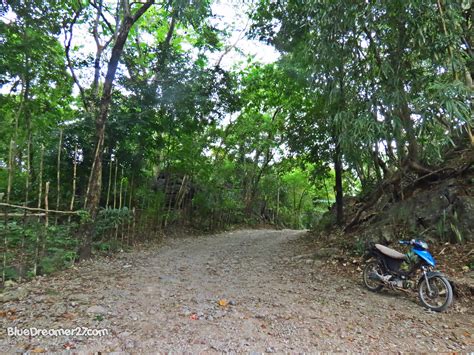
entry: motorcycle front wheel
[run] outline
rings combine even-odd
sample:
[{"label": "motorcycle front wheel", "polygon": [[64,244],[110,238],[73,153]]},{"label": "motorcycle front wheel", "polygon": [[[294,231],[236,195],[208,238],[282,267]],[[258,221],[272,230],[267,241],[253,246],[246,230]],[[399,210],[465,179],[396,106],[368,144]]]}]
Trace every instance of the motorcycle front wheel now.
[{"label": "motorcycle front wheel", "polygon": [[420,282],[418,291],[420,300],[424,307],[428,308],[434,311],[441,312],[446,310],[451,304],[453,300],[453,293],[452,288],[448,280],[444,276],[436,275],[429,278],[427,283],[425,278]]},{"label": "motorcycle front wheel", "polygon": [[377,292],[381,290],[383,288],[383,284],[381,281],[370,278],[370,275],[373,273],[381,275],[383,275],[383,270],[380,264],[377,260],[373,260],[369,262],[368,262],[365,267],[363,271],[363,280],[364,284],[369,290],[373,292]]}]

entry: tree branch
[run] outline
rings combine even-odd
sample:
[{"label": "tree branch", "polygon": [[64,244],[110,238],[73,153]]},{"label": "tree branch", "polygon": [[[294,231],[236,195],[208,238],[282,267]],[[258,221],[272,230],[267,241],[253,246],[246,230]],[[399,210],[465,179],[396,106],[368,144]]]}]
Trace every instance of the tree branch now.
[{"label": "tree branch", "polygon": [[[114,28],[113,27],[109,21],[107,19],[103,13],[103,9],[102,9],[99,11],[100,15],[100,16],[106,25],[109,30],[113,33],[115,32]],[[91,6],[93,7],[97,10],[99,10],[99,9],[96,3],[95,5],[95,2],[91,2]],[[102,7],[102,2],[100,3],[101,7]]]},{"label": "tree branch", "polygon": [[[153,0],[148,0],[143,6],[139,8],[132,18],[134,24],[151,6],[152,5],[153,5],[155,1]],[[130,10],[130,7],[129,8]]]},{"label": "tree branch", "polygon": [[127,18],[127,17],[131,17],[131,5],[130,5],[128,0],[122,0],[122,5],[124,13],[124,17]]},{"label": "tree branch", "polygon": [[246,32],[250,22],[250,17],[249,17],[244,27],[240,32],[238,37],[234,43],[229,46],[228,45],[222,54],[219,58],[215,65],[215,67],[220,67],[221,62],[226,55],[236,47],[238,43],[244,36]]},{"label": "tree branch", "polygon": [[0,203],[0,206],[4,207],[8,207],[17,209],[21,209],[29,211],[42,212],[52,213],[67,214],[78,214],[78,212],[76,211],[66,211],[52,210],[48,209],[48,210],[40,208],[27,207],[19,205],[17,205],[6,203]]},{"label": "tree branch", "polygon": [[95,1],[92,1],[91,4],[97,11],[97,13],[96,17],[94,21],[93,30],[93,36],[97,47],[100,47],[100,44],[98,32],[99,21],[101,16],[102,10],[102,0],[99,0],[99,4],[97,5]]},{"label": "tree branch", "polygon": [[166,54],[170,46],[176,24],[176,17],[174,12],[173,11],[171,16],[172,16],[168,31],[165,39],[164,42],[160,43],[161,49],[162,49],[161,53],[161,57],[158,62],[155,68],[154,67],[155,73],[155,74],[151,81],[153,85],[157,83],[158,81],[158,74],[164,69],[166,62]]},{"label": "tree branch", "polygon": [[85,91],[80,82],[75,72],[74,67],[72,60],[70,56],[70,49],[73,36],[73,28],[80,14],[83,9],[82,5],[75,13],[70,25],[69,29],[64,31],[64,43],[67,65],[69,69],[72,76],[73,80],[79,89],[82,102],[83,102],[84,108],[88,113],[89,110],[89,104],[86,98]]},{"label": "tree branch", "polygon": [[94,1],[91,2],[91,4],[97,11],[96,17],[94,21],[93,30],[93,35],[96,45],[96,53],[94,63],[94,77],[92,85],[92,91],[94,100],[97,96],[98,92],[99,81],[100,75],[100,62],[104,46],[101,45],[99,36],[98,31],[99,21],[101,17],[103,4],[102,0],[99,0],[98,4]]}]

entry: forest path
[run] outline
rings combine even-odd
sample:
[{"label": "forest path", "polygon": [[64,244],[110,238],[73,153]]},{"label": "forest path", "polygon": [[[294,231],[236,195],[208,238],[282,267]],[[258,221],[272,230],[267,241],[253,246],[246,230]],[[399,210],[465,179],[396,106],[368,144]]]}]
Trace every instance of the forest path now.
[{"label": "forest path", "polygon": [[[217,235],[169,239],[159,246],[120,255],[111,259],[99,259],[53,276],[38,279],[22,286],[25,297],[20,300],[3,303],[0,334],[0,353],[16,351],[55,351],[71,348],[81,351],[116,351],[139,352],[174,351],[300,352],[307,351],[445,351],[454,350],[473,351],[473,324],[470,315],[452,311],[441,314],[425,311],[412,296],[391,292],[373,294],[364,290],[360,283],[323,271],[319,272],[310,261],[298,258],[304,251],[298,240],[303,232],[288,230],[242,230]],[[92,336],[12,337],[7,335],[7,326],[21,329],[29,327],[52,329],[83,327],[109,330],[109,336]],[[227,306],[218,306],[218,300],[231,301]]]}]

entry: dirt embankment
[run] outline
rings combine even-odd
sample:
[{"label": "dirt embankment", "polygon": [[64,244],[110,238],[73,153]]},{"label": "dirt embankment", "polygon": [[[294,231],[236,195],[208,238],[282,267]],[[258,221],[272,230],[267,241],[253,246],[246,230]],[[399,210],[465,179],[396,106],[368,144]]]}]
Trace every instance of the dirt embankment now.
[{"label": "dirt embankment", "polygon": [[[406,167],[390,174],[363,197],[345,198],[344,213],[346,222],[342,230],[350,237],[356,236],[362,240],[388,242],[415,237],[420,237],[433,242],[474,242],[474,149],[466,149],[452,152],[441,166],[431,168],[425,172],[414,172],[410,167]],[[320,224],[316,229],[331,232],[335,224],[335,206],[323,218]]]},{"label": "dirt embankment", "polygon": [[[364,289],[358,279],[342,276],[332,269],[342,267],[344,262],[327,258],[331,253],[315,261],[308,257],[308,245],[302,242],[302,231],[245,230],[203,237],[165,240],[163,245],[120,255],[110,260],[102,259],[83,264],[77,268],[42,278],[9,290],[9,300],[3,303],[0,321],[0,352],[27,351],[55,351],[69,349],[80,351],[127,351],[131,352],[180,351],[290,352],[333,351],[474,351],[472,309],[453,308],[445,314],[425,311],[412,296],[393,292],[371,293]],[[49,329],[85,327],[92,329],[107,329],[109,334],[103,337],[89,336],[12,337],[7,334],[7,327]]]},{"label": "dirt embankment", "polygon": [[386,179],[382,181],[364,196],[346,198],[344,207],[345,223],[341,229],[335,225],[335,206],[325,214],[316,229],[314,241],[344,250],[344,257],[359,254],[372,243],[377,242],[399,249],[398,240],[423,239],[429,242],[432,253],[446,273],[450,276],[455,286],[458,296],[474,299],[474,150],[470,148],[456,149],[446,155],[444,163],[439,166],[415,170],[409,166],[387,175]]}]

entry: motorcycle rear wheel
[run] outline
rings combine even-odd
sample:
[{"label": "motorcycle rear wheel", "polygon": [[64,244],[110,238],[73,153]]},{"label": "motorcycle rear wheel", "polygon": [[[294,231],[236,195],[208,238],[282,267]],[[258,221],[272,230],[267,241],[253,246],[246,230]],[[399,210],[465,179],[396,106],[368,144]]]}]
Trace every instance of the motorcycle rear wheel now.
[{"label": "motorcycle rear wheel", "polygon": [[383,275],[383,270],[380,264],[377,260],[372,260],[367,263],[363,271],[363,281],[366,288],[373,292],[377,292],[381,290],[383,288],[383,284],[381,281],[370,279],[369,274],[374,272],[380,275]]},{"label": "motorcycle rear wheel", "polygon": [[444,277],[439,275],[435,275],[428,279],[429,285],[429,289],[425,278],[420,282],[418,291],[420,300],[423,306],[434,311],[439,312],[445,311],[453,302],[453,293],[452,288],[448,280]]}]

